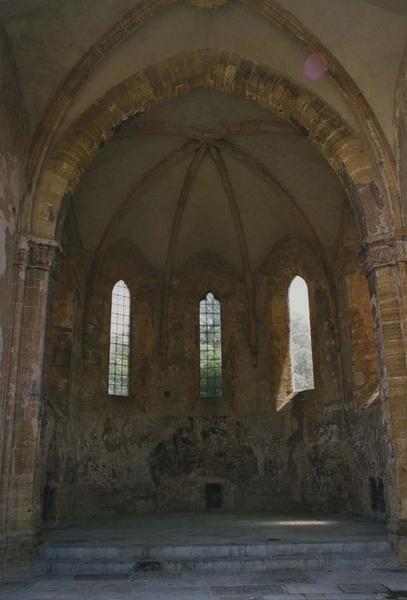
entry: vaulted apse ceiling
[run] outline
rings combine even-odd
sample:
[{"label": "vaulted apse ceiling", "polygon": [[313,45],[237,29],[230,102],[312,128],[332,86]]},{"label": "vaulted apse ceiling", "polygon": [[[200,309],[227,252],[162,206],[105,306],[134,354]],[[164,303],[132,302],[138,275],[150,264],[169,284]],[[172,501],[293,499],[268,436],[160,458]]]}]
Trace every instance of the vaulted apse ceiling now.
[{"label": "vaulted apse ceiling", "polygon": [[74,207],[83,244],[89,252],[100,250],[123,238],[132,240],[155,269],[161,271],[166,265],[171,235],[175,236],[175,266],[180,266],[196,252],[207,250],[216,252],[241,271],[243,262],[242,243],[253,269],[258,269],[279,240],[291,236],[305,237],[331,259],[335,256],[345,197],[339,182],[325,161],[306,138],[279,120],[270,112],[242,99],[217,92],[202,90],[162,105],[124,124],[117,133],[113,141],[105,146],[82,181],[74,197]]}]

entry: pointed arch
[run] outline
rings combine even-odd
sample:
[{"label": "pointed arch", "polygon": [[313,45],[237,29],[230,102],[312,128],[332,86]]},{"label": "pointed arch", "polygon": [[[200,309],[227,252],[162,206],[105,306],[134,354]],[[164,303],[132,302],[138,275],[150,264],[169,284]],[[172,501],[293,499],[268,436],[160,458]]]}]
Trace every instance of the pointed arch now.
[{"label": "pointed arch", "polygon": [[312,345],[311,327],[308,286],[305,280],[301,277],[297,275],[291,281],[288,291],[289,321],[289,334],[290,338],[289,343],[292,391],[297,392],[310,389],[314,389],[314,375]]},{"label": "pointed arch", "polygon": [[[334,110],[314,94],[266,66],[257,64],[236,54],[220,50],[200,49],[172,57],[140,71],[112,88],[77,119],[53,148],[41,172],[35,194],[25,205],[23,220],[25,228],[39,237],[54,239],[64,212],[61,208],[68,203],[79,182],[101,148],[114,137],[119,125],[133,115],[144,112],[165,101],[177,98],[198,89],[215,89],[225,93],[238,95],[278,114],[280,119],[291,124],[310,140],[326,159],[343,184],[352,205],[360,231],[360,239],[368,241],[390,235],[395,227],[399,210],[398,197],[387,193],[379,172],[365,144]],[[187,63],[189,72],[184,72]]]},{"label": "pointed arch", "polygon": [[130,367],[130,335],[131,321],[130,317],[131,303],[131,297],[129,288],[123,280],[118,280],[112,288],[111,303],[110,336],[109,351],[109,363],[108,394],[116,396],[129,396]]},{"label": "pointed arch", "polygon": [[[28,190],[31,195],[30,202],[34,199],[37,185],[55,142],[56,133],[66,113],[90,74],[103,62],[111,51],[167,8],[179,3],[182,0],[146,0],[126,13],[79,59],[56,92],[47,108],[34,136],[28,168],[30,185]],[[326,57],[329,66],[327,74],[343,94],[356,118],[373,155],[376,168],[380,170],[379,177],[383,186],[384,199],[398,215],[396,174],[393,153],[376,116],[358,86],[341,63],[312,31],[293,14],[275,0],[240,0],[272,25],[276,25],[297,42],[306,48],[307,52],[316,51]],[[27,227],[26,215],[22,214],[23,229]],[[206,8],[215,8],[215,4]]]},{"label": "pointed arch", "polygon": [[200,301],[199,306],[199,323],[200,345],[200,394],[202,398],[221,398],[223,389],[222,348],[222,333],[221,310],[221,303],[212,292],[208,292]]}]

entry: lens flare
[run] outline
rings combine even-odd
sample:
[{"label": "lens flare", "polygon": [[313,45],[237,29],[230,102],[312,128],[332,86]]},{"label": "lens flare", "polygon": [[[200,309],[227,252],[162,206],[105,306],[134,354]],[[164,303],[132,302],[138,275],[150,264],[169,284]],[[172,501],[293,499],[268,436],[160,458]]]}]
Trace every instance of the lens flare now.
[{"label": "lens flare", "polygon": [[328,69],[328,62],[326,58],[320,53],[315,52],[308,56],[304,63],[304,74],[305,78],[311,81],[317,81],[323,78]]}]

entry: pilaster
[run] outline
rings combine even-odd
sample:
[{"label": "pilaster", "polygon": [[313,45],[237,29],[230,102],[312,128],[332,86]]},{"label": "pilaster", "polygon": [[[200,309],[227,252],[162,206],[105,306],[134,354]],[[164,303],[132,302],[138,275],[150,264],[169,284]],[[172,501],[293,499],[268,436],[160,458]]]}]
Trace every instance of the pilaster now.
[{"label": "pilaster", "polygon": [[407,263],[407,240],[403,238],[388,238],[362,246],[360,254],[363,270],[368,278],[375,328],[375,334],[380,366],[380,391],[387,436],[383,442],[387,448],[388,472],[389,534],[397,550],[403,563],[407,565],[407,474],[405,467],[407,460],[407,372],[406,349]]},{"label": "pilaster", "polygon": [[11,564],[17,569],[25,565],[29,566],[32,560],[41,523],[42,471],[41,448],[41,439],[44,411],[42,389],[44,366],[44,350],[50,275],[57,254],[58,244],[54,241],[20,234],[15,257],[15,279],[12,311],[13,317],[5,408],[5,430],[1,479],[3,494],[2,502],[3,558],[4,571],[8,570]]}]

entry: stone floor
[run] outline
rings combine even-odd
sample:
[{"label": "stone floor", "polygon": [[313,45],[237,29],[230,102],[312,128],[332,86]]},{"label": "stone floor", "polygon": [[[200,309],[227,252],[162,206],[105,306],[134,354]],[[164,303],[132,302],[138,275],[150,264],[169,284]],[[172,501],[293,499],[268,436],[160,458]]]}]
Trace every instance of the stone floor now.
[{"label": "stone floor", "polygon": [[[180,573],[150,572],[81,574],[65,576],[47,575],[0,583],[0,600],[218,600],[362,600],[371,599],[380,600],[407,599],[407,570],[394,566],[390,568],[378,560],[373,569],[369,561],[363,568],[346,567],[323,569],[278,569],[236,573],[199,573],[184,571]],[[71,544],[86,548],[135,544],[150,545],[239,544],[277,543],[302,544],[378,542],[379,546],[385,539],[385,526],[360,519],[349,519],[332,516],[317,517],[291,516],[278,517],[265,514],[245,515],[206,514],[202,515],[179,515],[113,519],[65,527],[46,532],[46,544],[64,545]]]},{"label": "stone floor", "polygon": [[99,575],[70,577],[54,576],[43,577],[19,582],[11,582],[0,584],[0,600],[7,600],[258,600],[364,600],[369,599],[380,600],[403,599],[407,597],[407,571],[401,569],[383,570],[378,569],[374,571],[346,570],[325,572],[293,570],[261,572],[251,574],[215,575],[203,575],[186,574],[180,575],[147,573],[133,576],[115,575],[104,576]]},{"label": "stone floor", "polygon": [[352,518],[335,515],[278,515],[266,513],[179,513],[167,515],[154,515],[119,517],[113,517],[73,524],[69,526],[55,528],[46,532],[45,538],[48,543],[107,544],[115,544],[124,545],[129,543],[170,545],[171,544],[210,544],[263,543],[268,540],[293,543],[364,541],[383,540],[386,535],[386,525],[358,518]]}]

